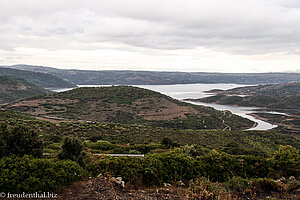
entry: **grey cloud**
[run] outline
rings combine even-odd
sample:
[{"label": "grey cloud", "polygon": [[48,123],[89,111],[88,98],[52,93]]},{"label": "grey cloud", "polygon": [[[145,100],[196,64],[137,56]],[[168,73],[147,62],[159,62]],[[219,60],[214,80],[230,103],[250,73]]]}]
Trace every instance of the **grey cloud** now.
[{"label": "grey cloud", "polygon": [[159,49],[189,49],[201,46],[213,49],[219,49],[244,54],[268,53],[272,52],[285,51],[289,53],[297,52],[299,48],[300,34],[300,11],[294,8],[299,6],[298,1],[286,0],[263,1],[259,0],[237,0],[219,1],[215,0],[205,1],[163,0],[144,0],[118,0],[104,1],[88,0],[84,1],[74,0],[42,0],[25,0],[21,1],[13,0],[1,0],[0,5],[0,21],[2,25],[0,36],[1,48],[32,47],[36,48],[57,49],[74,48],[73,43],[81,44],[85,48],[89,45],[94,46],[94,43],[105,42],[124,43],[132,46]]}]

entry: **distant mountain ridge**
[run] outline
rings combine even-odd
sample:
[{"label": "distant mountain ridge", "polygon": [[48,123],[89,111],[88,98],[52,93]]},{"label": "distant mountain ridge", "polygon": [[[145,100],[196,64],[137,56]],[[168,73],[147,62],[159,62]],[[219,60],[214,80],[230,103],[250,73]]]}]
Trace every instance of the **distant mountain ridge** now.
[{"label": "distant mountain ridge", "polygon": [[247,119],[240,117],[229,112],[223,112],[204,106],[198,106],[182,102],[154,91],[130,86],[113,86],[111,87],[99,87],[79,88],[64,92],[32,97],[27,98],[15,103],[7,105],[6,109],[14,111],[26,113],[35,116],[54,119],[61,119],[108,122],[131,124],[143,124],[173,128],[196,129],[239,129],[251,127],[254,123]]},{"label": "distant mountain ridge", "polygon": [[208,83],[225,83],[248,84],[273,84],[294,81],[300,81],[300,73],[217,73],[195,72],[172,72],[150,71],[141,71],[119,70],[101,70],[103,71],[90,70],[58,69],[49,67],[26,65],[14,65],[12,66],[5,66],[7,67],[16,69],[20,69],[51,74],[69,81],[78,85],[156,85],[179,84]]},{"label": "distant mountain ridge", "polygon": [[52,74],[31,71],[27,71],[22,69],[16,69],[12,68],[0,67],[0,75],[12,76],[21,78],[36,85],[40,87],[47,88],[67,88],[76,87],[76,85],[68,81],[64,80],[63,79]]},{"label": "distant mountain ridge", "polygon": [[37,95],[46,94],[50,92],[46,90],[24,80],[24,79],[6,76],[0,76],[0,104],[12,102],[23,98],[32,96]]}]

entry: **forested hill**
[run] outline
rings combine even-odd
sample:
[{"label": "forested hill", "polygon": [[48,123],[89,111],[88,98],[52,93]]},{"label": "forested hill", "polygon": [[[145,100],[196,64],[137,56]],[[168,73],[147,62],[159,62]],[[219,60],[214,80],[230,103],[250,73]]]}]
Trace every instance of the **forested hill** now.
[{"label": "forested hill", "polygon": [[47,88],[68,88],[75,87],[77,86],[73,84],[68,81],[62,79],[62,78],[54,76],[55,75],[38,72],[14,69],[10,68],[0,67],[0,75],[12,76],[21,78],[40,87]]},{"label": "forested hill", "polygon": [[11,102],[12,102],[19,99],[35,95],[37,95],[49,93],[50,92],[46,90],[24,80],[24,79],[6,76],[0,76],[0,104]]},{"label": "forested hill", "polygon": [[48,67],[25,65],[14,65],[6,67],[17,69],[20,69],[51,74],[69,81],[78,85],[143,85],[152,85],[181,84],[204,83],[225,83],[250,84],[271,84],[288,82],[293,81],[300,81],[300,73],[215,73],[193,72],[190,73],[186,72],[169,72],[147,71],[128,71],[104,70],[100,71],[84,70],[67,70]]},{"label": "forested hill", "polygon": [[[213,90],[208,92],[213,92],[217,94],[216,96],[212,96],[196,100],[194,101],[200,101],[210,103],[214,103],[231,105],[250,106],[254,106],[271,108],[288,109],[295,109],[299,110],[300,106],[300,82],[289,82],[291,83],[286,83],[270,85],[261,85],[257,86],[245,87],[236,88],[228,90]],[[245,96],[239,96],[241,95],[247,95]]]},{"label": "forested hill", "polygon": [[228,112],[223,112],[210,108],[202,106],[198,106],[178,101],[160,93],[145,89],[128,86],[114,86],[112,87],[78,88],[69,91],[25,99],[7,106],[7,109],[47,118],[80,120],[104,122],[131,123],[143,124],[173,128],[196,129],[241,129],[252,126],[253,122]]},{"label": "forested hill", "polygon": [[228,94],[247,95],[261,95],[278,96],[283,96],[300,95],[300,81],[296,82],[293,82],[277,84],[265,85],[254,86],[244,87],[240,87],[228,90],[219,90],[211,91],[220,94]]}]

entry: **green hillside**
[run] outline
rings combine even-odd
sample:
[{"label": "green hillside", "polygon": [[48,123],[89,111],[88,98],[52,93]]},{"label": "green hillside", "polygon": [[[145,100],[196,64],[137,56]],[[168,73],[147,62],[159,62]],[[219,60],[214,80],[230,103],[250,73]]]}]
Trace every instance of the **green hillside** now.
[{"label": "green hillside", "polygon": [[[0,175],[1,179],[0,188],[3,193],[13,192],[17,194],[24,192],[33,193],[37,191],[52,191],[64,197],[57,199],[68,199],[71,194],[83,194],[78,199],[88,199],[98,193],[97,198],[110,188],[110,193],[127,194],[125,199],[132,198],[135,191],[142,191],[143,194],[152,191],[151,197],[173,197],[172,193],[177,194],[183,194],[173,199],[184,199],[191,191],[203,196],[203,188],[213,189],[211,194],[223,200],[224,194],[242,196],[234,199],[245,199],[245,194],[263,195],[261,199],[269,199],[270,193],[275,197],[279,196],[297,198],[297,192],[299,188],[299,155],[300,139],[290,135],[264,131],[248,131],[200,130],[165,128],[140,125],[76,121],[60,122],[51,122],[7,111],[0,111]],[[106,155],[108,154],[144,154],[143,157],[122,156],[118,157]],[[115,177],[122,177],[122,186],[114,182]],[[134,199],[142,199],[135,195]],[[165,183],[171,183],[166,188]],[[161,192],[165,195],[160,195],[157,191]],[[110,199],[116,199],[114,195]],[[87,197],[87,193],[92,195]]]},{"label": "green hillside", "polygon": [[287,96],[300,95],[300,81],[296,82],[293,82],[277,84],[267,85],[263,85],[244,87],[240,87],[224,91],[222,90],[215,91],[216,93],[221,94],[228,94],[247,95],[258,95],[277,96]]},{"label": "green hillside", "polygon": [[[300,124],[299,126],[300,116],[300,82],[289,82],[291,83],[286,83],[270,85],[264,85],[245,87],[236,88],[228,90],[216,90],[208,91],[215,93],[217,95],[199,99],[189,99],[192,101],[199,101],[209,103],[214,103],[226,105],[235,105],[242,106],[259,107],[263,111],[276,111],[281,113],[260,113],[262,112],[255,113],[255,116],[260,118],[265,121],[279,125],[275,130],[285,133],[294,133],[299,134],[300,130]],[[282,115],[282,112],[287,114]]]},{"label": "green hillside", "polygon": [[235,105],[242,106],[259,107],[276,108],[281,109],[298,109],[300,106],[300,97],[299,95],[289,96],[283,97],[285,96],[273,96],[261,95],[257,95],[242,97],[238,96],[216,95],[217,96],[212,96],[201,99],[198,99],[199,101],[209,103],[214,103],[226,105]]},{"label": "green hillside", "polygon": [[195,129],[241,129],[246,127],[250,127],[254,124],[250,120],[234,115],[229,112],[223,112],[210,108],[202,106],[198,106],[182,102],[162,94],[150,90],[128,86],[115,86],[111,87],[79,88],[68,91],[29,98],[7,106],[7,109],[47,118],[58,119],[93,121],[103,122],[134,123],[174,128]]},{"label": "green hillside", "polygon": [[50,92],[46,90],[24,80],[24,79],[6,76],[0,76],[0,104],[11,102],[27,97],[49,93]]},{"label": "green hillside", "polygon": [[[300,150],[300,138],[290,135],[264,131],[241,131],[205,130],[175,129],[147,126],[141,125],[94,122],[77,122],[69,121],[55,123],[48,121],[37,119],[33,117],[7,111],[0,111],[0,121],[9,125],[21,125],[28,126],[37,131],[42,135],[47,144],[61,141],[66,136],[73,136],[96,143],[96,141],[106,141],[110,143],[110,147],[105,150],[105,145],[102,144],[105,152],[110,151],[110,153],[129,153],[130,150],[137,150],[143,153],[147,153],[151,150],[157,148],[161,148],[159,145],[164,138],[169,138],[173,143],[181,146],[188,145],[199,145],[203,147],[207,150],[217,149],[222,150],[229,145],[238,144],[239,148],[243,149],[250,154],[267,154],[275,152],[281,145],[291,145]],[[101,149],[101,144],[98,145],[90,143],[86,144],[95,151]],[[246,153],[241,151],[235,153],[240,154]],[[131,146],[123,146],[129,144]]]},{"label": "green hillside", "polygon": [[[290,109],[300,109],[300,82],[289,82],[291,83],[286,83],[270,85],[264,85],[245,87],[236,88],[228,90],[213,90],[208,92],[214,92],[218,94],[215,96],[211,96],[206,98],[198,99],[200,101],[210,103],[215,103],[229,105],[250,106],[265,107],[269,108]],[[246,96],[240,96],[244,94]]]},{"label": "green hillside", "polygon": [[44,73],[21,70],[8,68],[0,67],[0,75],[12,76],[24,79],[27,81],[40,87],[47,88],[69,88],[76,87],[76,85],[53,75]]}]

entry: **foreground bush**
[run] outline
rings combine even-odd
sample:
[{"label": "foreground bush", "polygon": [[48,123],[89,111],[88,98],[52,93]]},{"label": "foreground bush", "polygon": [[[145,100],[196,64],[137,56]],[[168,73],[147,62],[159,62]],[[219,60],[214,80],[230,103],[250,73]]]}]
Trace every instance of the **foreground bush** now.
[{"label": "foreground bush", "polygon": [[20,125],[16,126],[12,126],[10,127],[6,125],[1,123],[0,126],[0,158],[4,156],[8,156],[14,154],[20,156],[27,155],[31,155],[37,157],[41,157],[42,155],[42,146],[43,144],[41,140],[38,136],[37,132],[33,129],[27,126]]},{"label": "foreground bush", "polygon": [[232,199],[231,196],[231,194],[226,192],[222,185],[219,183],[213,183],[208,179],[203,177],[201,178],[196,178],[195,180],[191,180],[189,183],[188,194],[188,199],[203,199],[208,200],[221,199]]},{"label": "foreground bush", "polygon": [[66,160],[68,159],[73,161],[77,161],[82,151],[83,147],[81,141],[76,138],[67,137],[64,141],[62,147],[62,151],[58,154],[58,158],[62,160]]},{"label": "foreground bush", "polygon": [[35,192],[39,191],[46,192],[55,190],[59,186],[67,185],[72,182],[80,179],[87,174],[78,164],[72,161],[56,161],[48,159],[40,159],[25,155],[26,156],[20,157],[12,156],[8,157],[4,157],[0,159],[0,192],[13,192],[17,193],[22,192]]},{"label": "foreground bush", "polygon": [[95,175],[101,173],[110,172],[112,176],[119,176],[123,177],[125,181],[134,184],[156,185],[160,185],[166,182],[170,182],[182,180],[189,180],[196,176],[197,172],[196,166],[193,158],[185,154],[173,153],[162,153],[160,154],[155,154],[144,157],[146,158],[128,157],[112,157],[108,156],[103,158],[97,162],[89,165],[88,169]]},{"label": "foreground bush", "polygon": [[298,177],[300,176],[300,154],[299,150],[296,149],[291,146],[287,145],[288,146],[280,146],[279,151],[275,152],[272,158],[274,165],[275,171],[274,175],[276,178],[280,178],[282,176],[287,176],[285,177],[292,175]]},{"label": "foreground bush", "polygon": [[[299,161],[285,155],[290,155],[280,149],[274,156],[267,158],[249,155],[230,155],[226,153],[221,153],[214,150],[207,154],[195,158],[183,153],[179,153],[173,152],[147,155],[143,158],[137,157],[115,157],[105,156],[98,161],[89,165],[88,170],[92,172],[93,175],[97,175],[100,173],[110,172],[113,176],[121,176],[125,181],[133,184],[156,185],[161,185],[164,183],[170,183],[182,180],[188,181],[198,177],[206,177],[215,182],[225,182],[236,176],[242,179],[259,178],[269,177],[270,178],[276,178],[277,174],[282,174],[283,166],[279,166],[287,163],[288,170],[284,172],[286,176],[296,176],[299,171]],[[287,152],[293,152],[294,157],[300,152],[292,147],[288,147],[289,151]],[[289,167],[294,165],[294,168]]]}]

